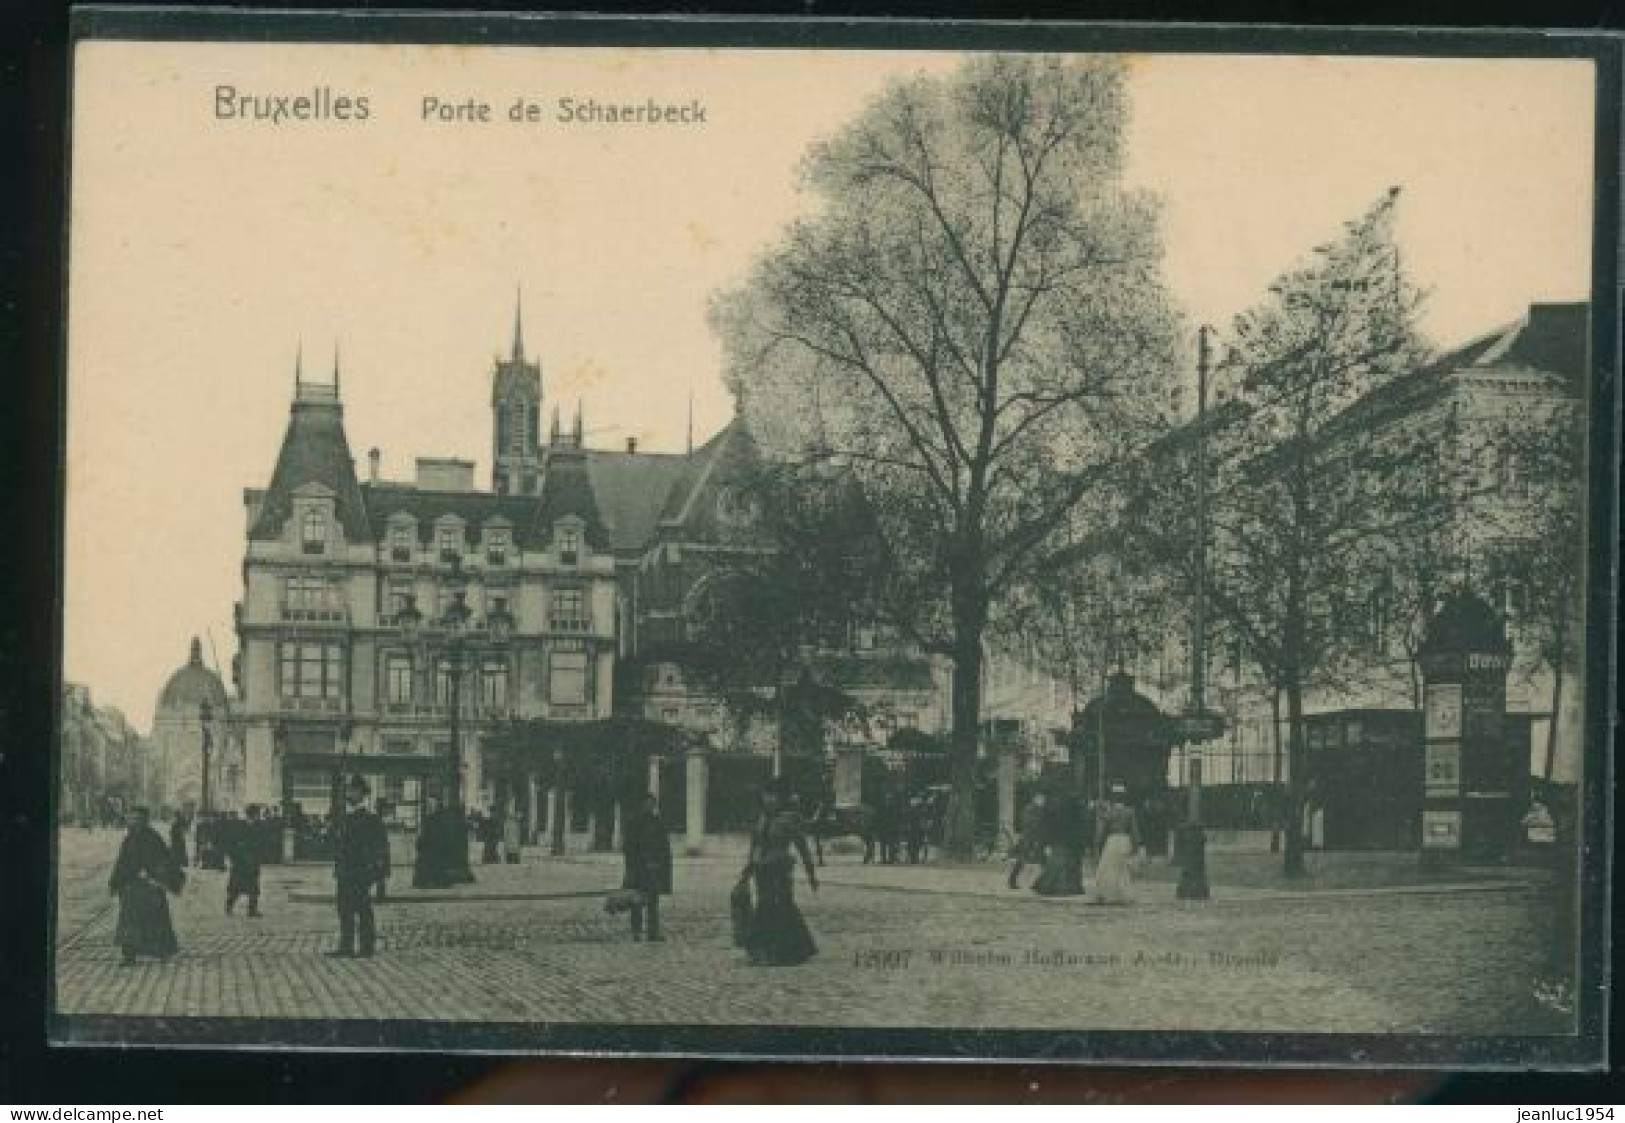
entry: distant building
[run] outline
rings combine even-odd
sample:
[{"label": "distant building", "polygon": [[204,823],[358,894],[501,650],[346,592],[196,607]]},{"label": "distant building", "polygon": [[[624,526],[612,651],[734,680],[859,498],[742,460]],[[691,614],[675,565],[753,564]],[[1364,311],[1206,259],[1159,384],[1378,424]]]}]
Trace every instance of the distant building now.
[{"label": "distant building", "polygon": [[[202,800],[202,772],[205,704],[209,713],[208,728],[211,741],[211,806],[218,809],[233,807],[239,795],[241,777],[232,772],[227,732],[230,715],[228,695],[218,673],[204,665],[200,640],[193,637],[187,661],[172,674],[160,692],[155,707],[151,740],[156,782],[155,801],[160,809],[200,808]],[[227,786],[221,778],[231,774],[237,783]]]},{"label": "distant building", "polygon": [[117,708],[96,705],[87,686],[66,682],[60,712],[58,822],[65,824],[114,823],[129,806],[153,802],[156,773],[149,742],[138,734]]}]

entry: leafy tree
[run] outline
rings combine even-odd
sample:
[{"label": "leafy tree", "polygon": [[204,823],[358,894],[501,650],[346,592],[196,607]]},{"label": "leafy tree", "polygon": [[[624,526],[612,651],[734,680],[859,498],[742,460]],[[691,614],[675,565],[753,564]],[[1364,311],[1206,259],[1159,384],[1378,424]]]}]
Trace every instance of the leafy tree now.
[{"label": "leafy tree", "polygon": [[1106,57],[985,56],[944,77],[921,77],[896,85],[807,157],[804,173],[822,208],[792,225],[739,290],[718,298],[715,319],[728,351],[730,380],[749,395],[752,425],[788,455],[839,462],[854,475],[873,504],[895,566],[894,583],[919,639],[948,652],[954,661],[952,785],[946,848],[957,857],[971,853],[984,634],[1003,597],[1052,564],[1074,507],[1123,468],[1165,395],[1178,330],[1161,276],[1162,248],[1154,200],[1123,188],[1125,63]]},{"label": "leafy tree", "polygon": [[817,680],[816,655],[848,646],[854,627],[871,624],[881,617],[886,557],[873,519],[849,476],[824,466],[760,462],[750,471],[743,487],[761,512],[761,529],[752,559],[712,576],[694,607],[680,659],[689,677],[722,703],[741,740],[759,723],[771,722],[779,750],[807,755],[821,750],[829,724],[857,714],[860,706],[837,685]]},{"label": "leafy tree", "polygon": [[[1207,583],[1209,605],[1287,706],[1288,807],[1283,863],[1288,876],[1304,873],[1302,814],[1305,793],[1304,698],[1307,688],[1336,678],[1341,656],[1368,617],[1374,549],[1416,534],[1448,511],[1447,496],[1432,485],[1439,456],[1436,434],[1379,423],[1399,380],[1420,368],[1425,350],[1414,325],[1420,297],[1404,275],[1393,231],[1398,190],[1393,189],[1306,262],[1278,279],[1260,304],[1236,317],[1217,376],[1220,404],[1209,413],[1205,436],[1210,477]],[[1154,553],[1177,572],[1190,573],[1194,539],[1185,477],[1195,426],[1173,437],[1140,502],[1138,532]]]}]

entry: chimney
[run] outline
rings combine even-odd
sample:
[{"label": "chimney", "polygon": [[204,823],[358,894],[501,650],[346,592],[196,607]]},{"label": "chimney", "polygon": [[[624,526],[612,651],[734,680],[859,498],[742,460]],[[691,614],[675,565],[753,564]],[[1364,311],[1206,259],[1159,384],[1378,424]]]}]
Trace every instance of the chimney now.
[{"label": "chimney", "polygon": [[380,474],[381,453],[379,449],[375,447],[368,452],[369,470],[369,482],[374,483],[379,482]]},{"label": "chimney", "polygon": [[628,437],[626,440],[626,450],[628,454],[635,454],[637,451],[637,437]]}]

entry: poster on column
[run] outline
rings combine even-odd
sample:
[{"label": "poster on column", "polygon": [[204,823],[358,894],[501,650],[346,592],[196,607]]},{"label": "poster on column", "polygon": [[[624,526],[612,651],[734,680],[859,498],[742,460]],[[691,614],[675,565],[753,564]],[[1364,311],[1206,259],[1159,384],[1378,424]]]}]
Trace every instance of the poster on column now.
[{"label": "poster on column", "polygon": [[[70,133],[60,708],[52,907],[52,1039],[67,1044],[711,1056],[996,1058],[1199,1064],[1590,1066],[1603,1058],[1601,868],[1441,869],[1421,849],[1458,843],[1459,824],[1422,802],[1462,787],[1460,738],[1484,731],[1494,693],[1422,683],[1411,651],[1444,600],[1505,624],[1485,572],[1531,575],[1511,642],[1530,716],[1556,708],[1551,767],[1528,781],[1575,848],[1602,828],[1605,632],[1580,618],[1610,505],[1610,384],[1618,310],[1594,216],[1615,203],[1617,40],[1246,28],[142,11],[88,6],[75,16]],[[1204,840],[1210,904],[1179,899],[1190,840]],[[185,884],[145,910],[138,887],[184,862]],[[1347,729],[1389,730],[1415,748],[1374,755]],[[1553,927],[1559,893],[1582,901],[1583,925]],[[1458,478],[1493,461],[1517,488]],[[1378,835],[1411,850],[1336,849]]]}]

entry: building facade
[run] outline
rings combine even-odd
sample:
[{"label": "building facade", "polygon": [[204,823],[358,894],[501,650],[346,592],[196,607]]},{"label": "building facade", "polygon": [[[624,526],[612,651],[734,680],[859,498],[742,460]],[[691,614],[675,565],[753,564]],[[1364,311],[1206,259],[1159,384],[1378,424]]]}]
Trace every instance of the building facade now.
[{"label": "building facade", "polygon": [[[1451,494],[1449,519],[1430,528],[1428,581],[1406,570],[1402,555],[1393,566],[1372,568],[1360,618],[1335,622],[1347,633],[1349,654],[1332,683],[1314,684],[1304,697],[1307,713],[1327,715],[1348,711],[1356,729],[1363,714],[1414,711],[1422,705],[1418,645],[1437,598],[1455,584],[1466,583],[1490,599],[1505,616],[1514,650],[1506,703],[1518,730],[1527,732],[1531,773],[1543,774],[1551,750],[1553,780],[1570,783],[1578,778],[1584,722],[1579,672],[1583,618],[1574,604],[1561,689],[1555,690],[1557,670],[1545,636],[1554,624],[1552,598],[1543,594],[1536,559],[1554,545],[1544,540],[1553,510],[1584,511],[1581,482],[1551,479],[1529,469],[1527,443],[1585,416],[1588,375],[1589,305],[1533,304],[1525,316],[1460,346],[1352,406],[1341,422],[1354,430],[1403,443],[1421,438],[1436,445]],[[1207,782],[1259,785],[1287,780],[1285,715],[1218,619],[1209,629],[1208,702],[1227,716],[1224,736],[1201,747]],[[1189,636],[1175,629],[1162,647],[1131,667],[1141,688],[1170,713],[1186,704],[1190,678]],[[1170,768],[1175,785],[1187,781],[1189,753],[1176,749]],[[1584,575],[1580,542],[1572,543],[1575,572]]]},{"label": "building facade", "polygon": [[117,708],[95,704],[88,686],[65,682],[60,712],[58,824],[114,824],[130,806],[159,803],[162,784],[148,739],[141,737]]},{"label": "building facade", "polygon": [[363,774],[394,818],[411,824],[431,796],[482,805],[489,797],[480,747],[484,734],[515,719],[589,722],[612,713],[618,612],[616,566],[609,533],[594,501],[579,427],[543,446],[537,427],[541,394],[541,365],[526,358],[517,318],[513,349],[493,371],[494,473],[490,489],[476,487],[472,461],[420,457],[412,482],[383,480],[374,449],[368,479],[358,479],[344,429],[338,370],[330,383],[309,383],[297,372],[290,419],[268,488],[246,490],[247,537],[243,598],[236,607],[238,716],[243,731],[250,802],[296,804],[309,815],[327,812],[340,774]]}]

